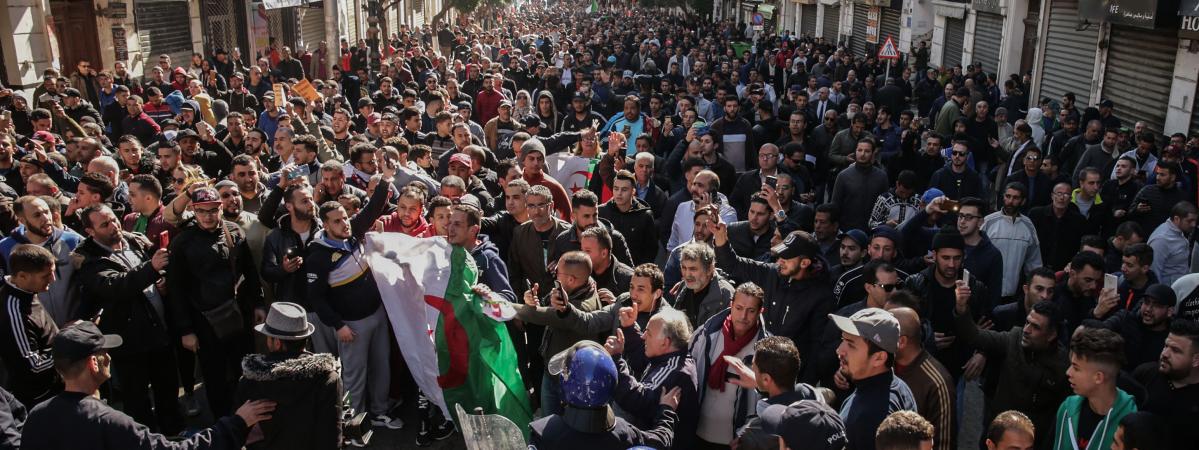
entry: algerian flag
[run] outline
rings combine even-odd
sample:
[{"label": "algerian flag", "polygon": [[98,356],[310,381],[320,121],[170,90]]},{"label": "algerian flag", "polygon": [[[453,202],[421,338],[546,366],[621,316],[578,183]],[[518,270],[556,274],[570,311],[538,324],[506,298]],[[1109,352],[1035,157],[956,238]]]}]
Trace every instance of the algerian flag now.
[{"label": "algerian flag", "polygon": [[599,6],[597,2],[597,0],[592,0],[588,11],[590,13],[595,13],[599,12]]},{"label": "algerian flag", "polygon": [[568,193],[572,194],[581,189],[586,190],[599,158],[587,158],[575,155],[569,152],[559,152],[546,157],[545,162],[548,174],[562,185]]},{"label": "algerian flag", "polygon": [[367,238],[367,256],[397,341],[407,364],[421,391],[450,418],[456,404],[461,404],[464,410],[472,412],[479,406],[485,414],[498,414],[506,417],[527,433],[532,414],[523,382],[518,370],[517,356],[505,324],[487,316],[484,309],[492,306],[471,291],[478,278],[477,269],[473,258],[464,248],[450,245],[443,237],[417,238],[399,233],[368,233]]}]

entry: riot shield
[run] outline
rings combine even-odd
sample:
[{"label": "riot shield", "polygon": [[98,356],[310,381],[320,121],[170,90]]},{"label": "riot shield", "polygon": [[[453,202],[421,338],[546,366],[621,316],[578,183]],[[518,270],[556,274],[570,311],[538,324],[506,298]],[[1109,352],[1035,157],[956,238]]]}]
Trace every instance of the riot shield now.
[{"label": "riot shield", "polygon": [[499,415],[469,414],[458,404],[454,404],[459,427],[463,435],[468,450],[524,450],[528,447],[524,441],[523,434],[517,425],[508,419]]}]

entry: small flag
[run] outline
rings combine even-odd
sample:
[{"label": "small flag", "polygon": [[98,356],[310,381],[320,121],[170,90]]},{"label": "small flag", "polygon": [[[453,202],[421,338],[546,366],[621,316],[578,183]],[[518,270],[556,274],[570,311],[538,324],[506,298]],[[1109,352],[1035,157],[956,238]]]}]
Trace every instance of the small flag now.
[{"label": "small flag", "polygon": [[595,13],[599,12],[599,6],[597,0],[592,0],[590,4],[589,11],[587,12],[591,13]]}]

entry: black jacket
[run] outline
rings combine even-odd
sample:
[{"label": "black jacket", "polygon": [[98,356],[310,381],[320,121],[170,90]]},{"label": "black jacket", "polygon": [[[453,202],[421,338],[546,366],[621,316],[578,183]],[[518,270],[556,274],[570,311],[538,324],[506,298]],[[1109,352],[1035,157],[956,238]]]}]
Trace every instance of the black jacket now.
[{"label": "black jacket", "polygon": [[[567,229],[561,232],[550,242],[548,262],[553,263],[557,261],[560,256],[568,252],[581,249],[577,228],[572,225]],[[633,261],[627,244],[624,235],[615,229],[608,220],[600,218],[597,223],[608,230],[612,238],[612,245],[611,254],[619,261],[632,265]]]},{"label": "black jacket", "polygon": [[99,326],[104,333],[121,335],[125,344],[111,351],[115,353],[128,353],[143,352],[163,348],[171,342],[164,318],[160,316],[143,291],[152,286],[162,277],[152,266],[150,260],[156,247],[144,236],[123,231],[122,236],[128,249],[141,260],[138,264],[132,266],[132,261],[99,244],[92,238],[87,239],[74,251],[73,260],[78,266],[71,279],[72,289],[82,300],[82,318],[92,318],[102,307],[104,311]]},{"label": "black jacket", "polygon": [[343,248],[336,246],[323,238],[324,230],[313,239],[302,269],[305,274],[307,285],[306,295],[323,323],[335,329],[341,328],[346,320],[359,320],[373,314],[381,304],[381,297],[371,271],[365,259],[365,251],[362,239],[381,214],[386,204],[390,183],[378,183],[368,203],[350,221],[352,235]]},{"label": "black jacket", "polygon": [[772,218],[768,220],[768,228],[767,232],[755,240],[753,233],[747,220],[732,223],[728,225],[728,230],[729,242],[737,254],[751,259],[760,260],[761,256],[770,253],[771,244],[775,220]]},{"label": "black jacket", "polygon": [[177,449],[232,449],[241,448],[249,431],[244,420],[235,415],[220,418],[214,426],[199,432],[184,441],[170,442],[167,437],[150,431],[146,426],[135,422],[131,417],[109,406],[98,398],[78,392],[63,392],[34,408],[30,413],[22,435],[22,450],[58,450],[62,449],[97,450],[117,449],[132,450]]},{"label": "black jacket", "polygon": [[168,281],[172,307],[170,311],[174,331],[180,336],[193,334],[197,321],[206,321],[202,312],[212,310],[235,298],[244,318],[250,318],[253,308],[262,306],[263,298],[259,275],[244,234],[236,223],[222,220],[221,225],[226,231],[217,230],[209,231],[201,229],[193,219],[170,241],[170,275]]},{"label": "black jacket", "polygon": [[19,401],[8,391],[0,387],[0,450],[18,450],[21,446],[21,433],[28,416],[25,406]]},{"label": "black jacket", "polygon": [[700,408],[695,364],[688,351],[684,349],[647,359],[648,365],[638,378],[632,374],[630,365],[623,359],[618,359],[619,380],[614,396],[615,401],[629,416],[632,423],[641,428],[648,429],[653,426],[660,407],[660,398],[662,393],[675,387],[681,388],[678,412],[679,418],[675,430],[674,448],[685,449],[694,447],[696,430]]},{"label": "black jacket", "polygon": [[650,207],[643,201],[634,197],[629,211],[622,212],[612,201],[602,204],[598,209],[599,216],[611,223],[613,229],[619,232],[626,240],[626,244],[633,260],[625,263],[634,266],[641,264],[654,262],[658,252],[658,233]]},{"label": "black jacket", "polygon": [[[767,299],[763,319],[766,330],[772,334],[792,338],[801,354],[814,354],[815,345],[820,341],[824,328],[835,305],[832,290],[832,284],[822,257],[817,259],[810,277],[802,280],[781,277],[776,264],[764,263],[737,255],[729,244],[715,247],[717,267],[729,274],[731,278],[742,282],[751,281],[764,289]],[[799,375],[799,382],[814,383],[818,380],[814,365],[803,365]]]},{"label": "black jacket", "polygon": [[62,383],[54,368],[51,342],[59,329],[34,294],[18,289],[5,280],[0,285],[0,297],[4,307],[0,312],[0,358],[8,374],[7,387],[22,404],[37,404],[62,390]]},{"label": "black jacket", "polygon": [[[319,220],[314,218],[307,239],[302,239],[299,233],[293,230],[290,220],[290,216],[286,214],[278,219],[278,226],[267,234],[263,250],[261,272],[262,279],[274,285],[275,299],[282,301],[294,302],[303,306],[310,311],[314,310],[306,299],[305,275],[299,270],[289,273],[283,269],[283,261],[288,250],[294,249],[295,256],[307,257],[308,248],[322,228]],[[276,188],[267,199],[268,203],[276,196],[275,191],[282,191]]]},{"label": "black jacket", "polygon": [[270,353],[247,355],[241,362],[242,376],[237,391],[238,402],[261,399],[274,400],[278,405],[271,419],[260,424],[264,439],[246,447],[253,450],[270,449],[335,449],[341,444],[342,385],[339,373],[340,365],[335,357],[327,353],[314,354],[304,353],[292,355]]},{"label": "black jacket", "polygon": [[[655,428],[642,431],[621,418],[613,416],[609,405],[600,410],[583,410],[566,405],[564,414],[544,417],[531,423],[529,449],[555,449],[570,448],[574,450],[603,450],[622,449],[643,445],[658,449],[672,449],[674,434],[673,430],[678,419],[677,412],[664,406],[659,406],[655,422]],[[609,416],[606,421],[602,417],[594,418],[596,414]]]}]

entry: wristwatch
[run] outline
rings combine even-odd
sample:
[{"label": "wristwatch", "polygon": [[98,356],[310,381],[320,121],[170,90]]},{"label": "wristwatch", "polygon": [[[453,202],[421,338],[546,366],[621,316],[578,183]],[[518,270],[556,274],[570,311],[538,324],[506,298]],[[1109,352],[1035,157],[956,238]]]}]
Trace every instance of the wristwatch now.
[{"label": "wristwatch", "polygon": [[785,211],[779,210],[780,211],[776,211],[774,215],[776,220],[782,222],[780,221],[784,221],[787,219],[787,215]]}]

